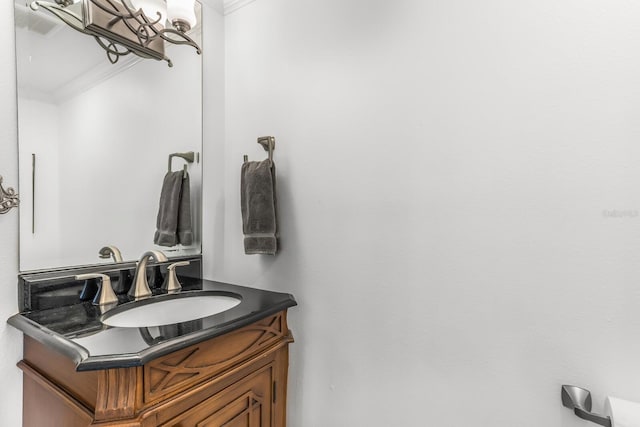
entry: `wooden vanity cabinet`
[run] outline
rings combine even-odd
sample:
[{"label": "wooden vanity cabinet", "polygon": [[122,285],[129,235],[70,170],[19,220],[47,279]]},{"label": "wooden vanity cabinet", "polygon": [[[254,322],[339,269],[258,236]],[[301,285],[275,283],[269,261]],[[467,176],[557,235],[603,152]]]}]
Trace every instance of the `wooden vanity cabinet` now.
[{"label": "wooden vanity cabinet", "polygon": [[254,427],[274,425],[271,421],[272,417],[272,384],[275,384],[274,366],[271,364],[254,372],[227,389],[213,396],[179,416],[162,425],[178,427],[204,426]]},{"label": "wooden vanity cabinet", "polygon": [[288,346],[293,340],[286,322],[286,310],[245,327],[157,358],[142,366],[78,372],[71,360],[27,336],[24,342],[24,359],[18,364],[24,374],[24,392],[23,425],[27,427],[57,426],[64,427],[104,426],[137,427],[286,427],[286,397],[288,362]]}]

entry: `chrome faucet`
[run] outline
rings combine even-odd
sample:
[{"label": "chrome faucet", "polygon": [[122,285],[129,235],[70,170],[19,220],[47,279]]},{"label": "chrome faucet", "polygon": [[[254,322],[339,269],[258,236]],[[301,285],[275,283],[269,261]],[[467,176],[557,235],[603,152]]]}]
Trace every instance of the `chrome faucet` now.
[{"label": "chrome faucet", "polygon": [[99,253],[99,258],[106,259],[112,257],[115,263],[119,263],[123,262],[123,258],[120,250],[116,246],[111,245],[102,247],[100,250]]},{"label": "chrome faucet", "polygon": [[134,281],[128,293],[128,296],[139,299],[148,297],[152,295],[147,279],[146,272],[147,263],[151,258],[157,262],[165,262],[169,260],[167,258],[161,251],[153,250],[144,253],[137,264],[134,277]]}]

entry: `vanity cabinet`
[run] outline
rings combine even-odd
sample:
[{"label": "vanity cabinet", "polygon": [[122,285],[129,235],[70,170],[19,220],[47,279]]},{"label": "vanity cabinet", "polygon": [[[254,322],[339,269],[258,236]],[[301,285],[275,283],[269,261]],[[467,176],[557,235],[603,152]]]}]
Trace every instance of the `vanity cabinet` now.
[{"label": "vanity cabinet", "polygon": [[65,427],[86,426],[153,427],[159,426],[174,427],[284,427],[286,423],[286,399],[288,360],[288,346],[293,340],[286,321],[286,309],[232,332],[180,349],[156,358],[141,366],[122,367],[78,372],[72,360],[28,336],[24,339],[24,359],[18,364],[24,374],[24,396],[23,425],[28,427],[55,426]]},{"label": "vanity cabinet", "polygon": [[271,418],[272,390],[272,384],[276,384],[274,374],[275,366],[271,364],[254,372],[227,389],[215,395],[183,414],[171,420],[162,426],[184,427],[199,426],[259,427],[272,426]]}]

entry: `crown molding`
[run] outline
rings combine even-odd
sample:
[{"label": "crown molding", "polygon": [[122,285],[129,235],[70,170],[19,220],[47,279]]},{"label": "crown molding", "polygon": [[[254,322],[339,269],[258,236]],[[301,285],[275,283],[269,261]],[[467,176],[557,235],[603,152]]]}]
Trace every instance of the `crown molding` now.
[{"label": "crown molding", "polygon": [[51,93],[51,98],[57,105],[65,102],[81,93],[85,92],[98,85],[112,78],[126,70],[132,67],[143,59],[134,55],[129,55],[120,59],[117,63],[105,67],[104,63],[97,64],[91,69],[85,72],[73,79],[68,83],[57,88]]},{"label": "crown molding", "polygon": [[210,7],[217,11],[220,15],[224,14],[224,4],[223,0],[198,0],[202,4]]},{"label": "crown molding", "polygon": [[256,0],[224,0],[224,15],[228,15],[255,1]]}]

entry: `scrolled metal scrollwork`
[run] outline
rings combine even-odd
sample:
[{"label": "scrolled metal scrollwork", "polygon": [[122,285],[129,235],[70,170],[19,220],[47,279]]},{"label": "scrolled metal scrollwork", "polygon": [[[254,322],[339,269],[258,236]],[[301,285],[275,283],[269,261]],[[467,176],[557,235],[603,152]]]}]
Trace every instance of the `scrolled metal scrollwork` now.
[{"label": "scrolled metal scrollwork", "polygon": [[3,178],[0,174],[0,214],[6,214],[10,209],[18,207],[20,202],[18,195],[13,188],[9,187],[5,190],[6,189],[2,186]]},{"label": "scrolled metal scrollwork", "polygon": [[[152,43],[160,39],[173,44],[191,46],[196,50],[197,54],[201,54],[201,50],[197,43],[183,32],[170,28],[164,28],[159,25],[161,18],[159,12],[156,20],[146,16],[141,10],[134,10],[128,5],[126,1],[119,3],[127,12],[122,12],[112,0],[89,0],[91,3],[105,12],[113,16],[109,26],[112,27],[119,22],[123,23],[129,31],[137,37],[139,46],[149,48]],[[98,43],[107,51],[110,61],[113,63],[117,62],[118,58],[132,52],[142,57],[148,58],[149,56],[142,54],[129,46],[125,46],[127,52],[123,53],[113,46],[113,44],[109,44],[107,49],[103,43]],[[170,59],[165,56],[161,59],[165,59],[170,67],[173,65]]]},{"label": "scrolled metal scrollwork", "polygon": [[[84,0],[83,7],[95,7],[111,18],[105,27],[98,29],[85,26],[83,19],[68,9],[68,5],[73,3],[66,0],[56,0],[56,4],[41,0],[37,0],[31,3],[31,7],[34,11],[41,7],[55,15],[73,28],[85,34],[93,36],[100,46],[106,51],[109,61],[114,64],[123,56],[133,53],[143,58],[161,60],[166,61],[170,67],[174,65],[171,61],[163,52],[157,51],[153,48],[155,42],[161,40],[178,45],[187,45],[193,47],[198,54],[202,54],[198,44],[183,31],[172,28],[164,28],[161,24],[161,17],[159,13],[156,19],[146,16],[141,9],[136,10],[129,5],[128,1],[98,0]],[[189,27],[176,26],[181,30],[188,30]],[[137,41],[129,41],[128,37],[134,37]],[[120,25],[119,30],[115,30],[115,25]]]}]

